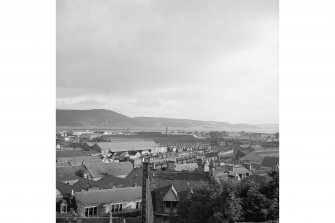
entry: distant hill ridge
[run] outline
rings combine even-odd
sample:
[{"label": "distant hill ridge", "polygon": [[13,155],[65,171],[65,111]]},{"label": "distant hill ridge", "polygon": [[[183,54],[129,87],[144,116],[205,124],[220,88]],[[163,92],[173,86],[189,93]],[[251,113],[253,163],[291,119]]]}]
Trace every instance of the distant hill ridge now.
[{"label": "distant hill ridge", "polygon": [[261,130],[263,126],[254,125],[248,124],[232,124],[227,122],[205,121],[194,120],[184,119],[162,118],[156,117],[136,117],[132,118],[110,110],[101,109],[83,110],[66,110],[56,109],[56,123],[57,127],[89,127],[104,128],[108,127],[112,128],[119,127],[124,127],[128,128],[135,127],[139,128],[142,127],[150,128],[161,127],[189,128],[214,129],[241,130]]}]

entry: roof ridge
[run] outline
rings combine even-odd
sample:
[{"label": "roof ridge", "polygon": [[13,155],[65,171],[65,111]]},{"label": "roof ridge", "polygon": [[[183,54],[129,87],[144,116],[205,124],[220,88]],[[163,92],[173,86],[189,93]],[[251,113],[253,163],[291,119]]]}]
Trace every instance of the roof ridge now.
[{"label": "roof ridge", "polygon": [[76,193],[95,193],[104,192],[108,190],[114,190],[112,191],[122,190],[129,189],[133,190],[136,189],[140,189],[143,187],[139,186],[135,186],[137,187],[131,187],[115,188],[104,189],[98,190],[81,191]]}]

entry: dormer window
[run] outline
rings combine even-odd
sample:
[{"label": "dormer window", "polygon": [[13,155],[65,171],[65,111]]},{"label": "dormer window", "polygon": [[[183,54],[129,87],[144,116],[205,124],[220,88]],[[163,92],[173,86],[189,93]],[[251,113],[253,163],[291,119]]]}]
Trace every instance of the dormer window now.
[{"label": "dormer window", "polygon": [[113,204],[111,207],[111,212],[113,213],[118,212],[122,212],[123,206],[121,203],[119,204]]},{"label": "dormer window", "polygon": [[88,172],[84,172],[83,175],[84,178],[88,179],[89,177],[89,173]]},{"label": "dormer window", "polygon": [[89,207],[85,208],[85,216],[88,217],[97,216],[97,206],[92,206],[94,207]]},{"label": "dormer window", "polygon": [[136,202],[136,210],[140,209],[141,205],[141,202]]},{"label": "dormer window", "polygon": [[176,214],[177,212],[177,205],[180,200],[178,196],[178,194],[176,190],[172,184],[169,190],[168,190],[163,199],[164,207],[164,212],[167,213],[171,213]]},{"label": "dormer window", "polygon": [[63,201],[60,205],[60,213],[67,213],[68,211],[68,207],[66,203],[64,202]]}]

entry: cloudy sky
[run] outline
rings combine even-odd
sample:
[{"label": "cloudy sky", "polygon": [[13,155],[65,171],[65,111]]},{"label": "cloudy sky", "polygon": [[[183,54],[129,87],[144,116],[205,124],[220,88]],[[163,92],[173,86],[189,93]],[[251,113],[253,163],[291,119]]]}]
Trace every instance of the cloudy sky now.
[{"label": "cloudy sky", "polygon": [[148,116],[223,121],[235,123],[278,123],[279,104],[278,57],[278,0],[100,0],[57,0],[57,109],[82,109],[105,108],[133,117],[138,116]]}]

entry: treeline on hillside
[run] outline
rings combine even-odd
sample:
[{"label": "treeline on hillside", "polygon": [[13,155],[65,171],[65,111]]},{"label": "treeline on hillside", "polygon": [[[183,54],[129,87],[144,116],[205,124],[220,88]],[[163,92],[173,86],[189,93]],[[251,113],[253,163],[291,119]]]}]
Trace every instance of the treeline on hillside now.
[{"label": "treeline on hillside", "polygon": [[215,223],[224,222],[272,222],[279,219],[279,172],[273,172],[267,177],[254,175],[239,182],[228,181],[220,182],[220,184],[211,186],[210,188],[195,191],[185,200],[181,201],[178,206],[178,219],[174,218],[171,222],[185,223],[190,222],[200,223],[211,222]]}]

